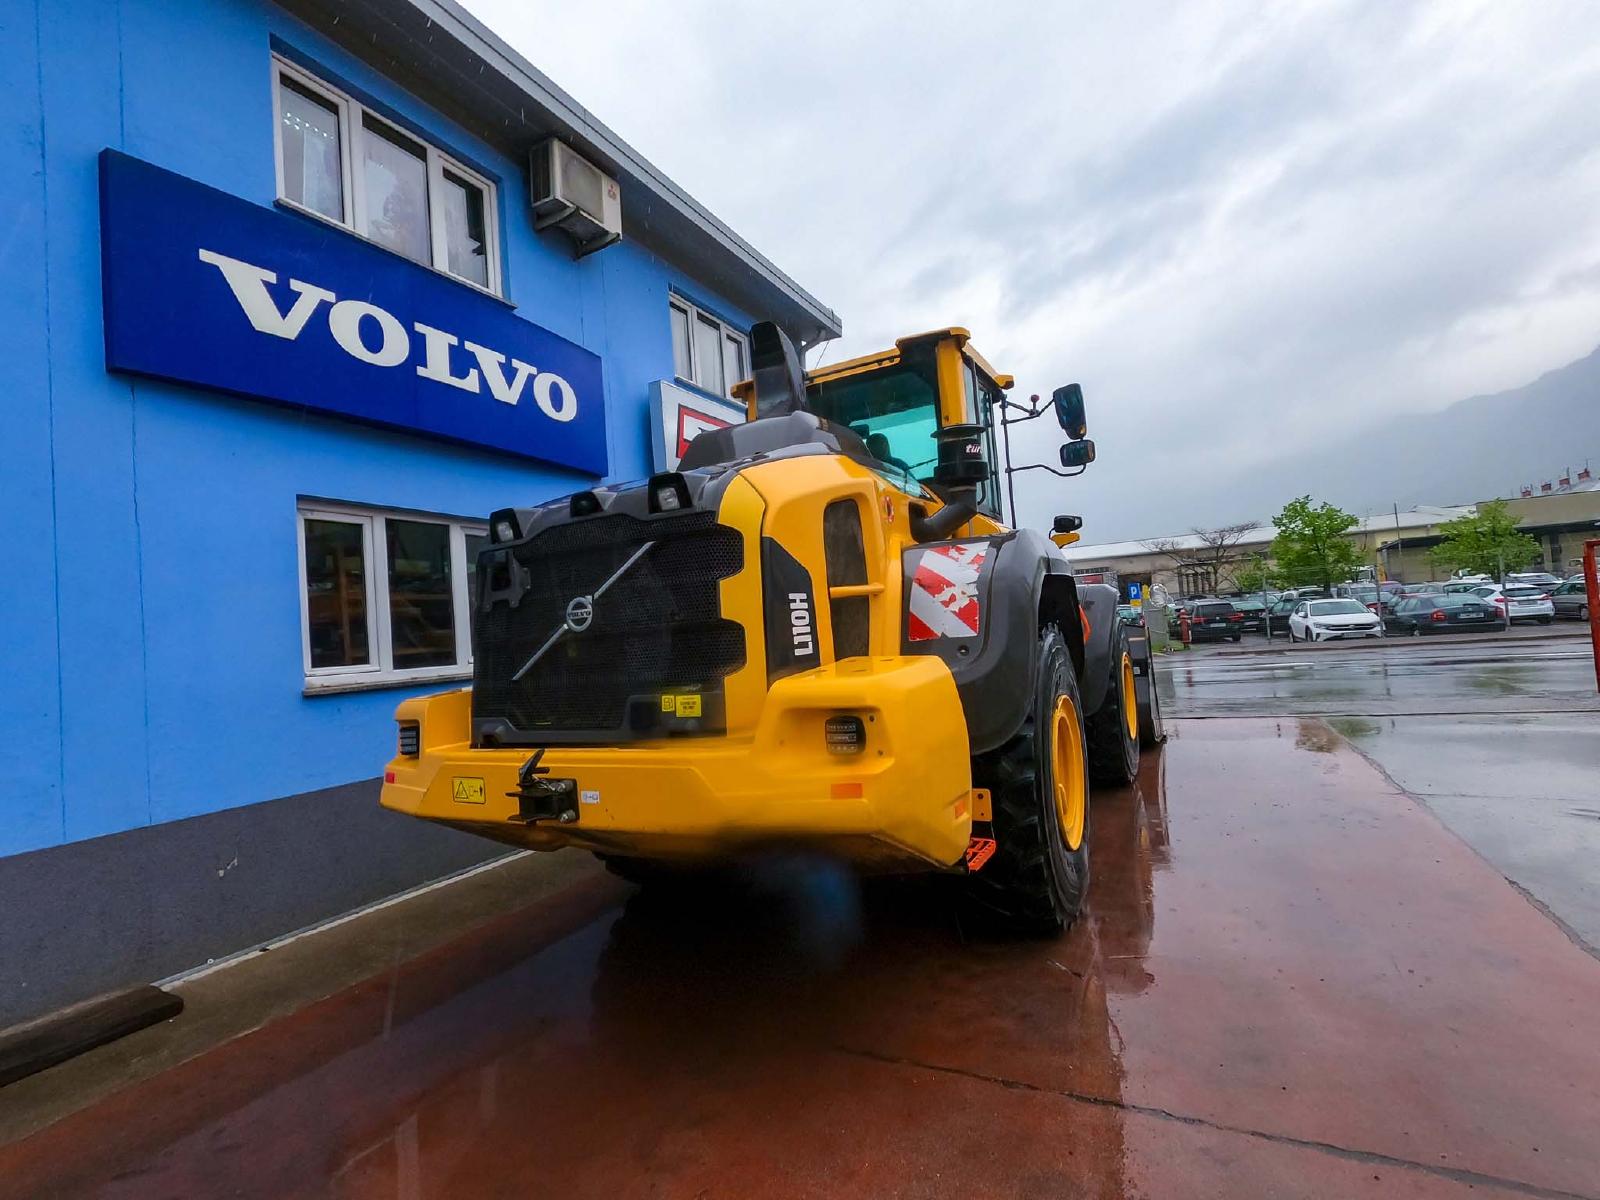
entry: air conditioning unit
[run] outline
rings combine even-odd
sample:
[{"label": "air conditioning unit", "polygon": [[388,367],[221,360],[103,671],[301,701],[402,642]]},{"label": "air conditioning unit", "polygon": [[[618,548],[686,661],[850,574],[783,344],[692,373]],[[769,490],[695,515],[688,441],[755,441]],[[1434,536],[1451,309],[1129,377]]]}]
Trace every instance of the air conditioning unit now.
[{"label": "air conditioning unit", "polygon": [[577,243],[579,258],[616,242],[621,239],[621,212],[620,189],[616,181],[558,139],[552,138],[537,145],[532,151],[530,165],[532,204],[537,230],[557,226]]}]

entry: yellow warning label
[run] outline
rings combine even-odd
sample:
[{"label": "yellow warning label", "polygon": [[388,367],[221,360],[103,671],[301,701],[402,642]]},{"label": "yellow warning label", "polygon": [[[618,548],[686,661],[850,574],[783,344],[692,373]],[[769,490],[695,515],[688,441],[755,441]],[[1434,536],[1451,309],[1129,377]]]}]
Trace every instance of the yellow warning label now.
[{"label": "yellow warning label", "polygon": [[482,778],[458,777],[452,777],[452,792],[453,800],[464,803],[483,804],[486,798],[485,783]]},{"label": "yellow warning label", "polygon": [[665,713],[671,713],[675,711],[675,702],[677,698],[670,694],[666,694],[661,697],[661,711]]},{"label": "yellow warning label", "polygon": [[680,717],[700,717],[702,713],[702,697],[698,694],[684,694],[675,697],[675,703],[676,715]]}]

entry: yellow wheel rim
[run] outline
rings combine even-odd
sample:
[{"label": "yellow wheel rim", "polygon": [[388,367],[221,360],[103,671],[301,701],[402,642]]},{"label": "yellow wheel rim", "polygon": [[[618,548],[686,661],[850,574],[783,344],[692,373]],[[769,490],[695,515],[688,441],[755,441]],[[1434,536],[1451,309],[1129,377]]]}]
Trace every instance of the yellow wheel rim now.
[{"label": "yellow wheel rim", "polygon": [[1057,696],[1051,719],[1050,738],[1053,796],[1060,829],[1067,848],[1076,851],[1084,840],[1087,811],[1087,786],[1082,731],[1076,707],[1069,696]]},{"label": "yellow wheel rim", "polygon": [[1130,655],[1124,652],[1121,662],[1121,675],[1122,679],[1121,700],[1125,725],[1129,739],[1135,741],[1138,737],[1138,716],[1135,677]]}]

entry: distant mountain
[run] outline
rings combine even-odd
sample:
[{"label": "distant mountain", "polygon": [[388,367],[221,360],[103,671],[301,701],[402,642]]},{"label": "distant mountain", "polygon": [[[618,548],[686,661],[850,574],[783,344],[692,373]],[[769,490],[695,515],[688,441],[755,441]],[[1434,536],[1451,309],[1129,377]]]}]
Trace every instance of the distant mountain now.
[{"label": "distant mountain", "polygon": [[[1434,413],[1398,416],[1307,452],[1297,452],[1223,483],[1212,495],[1227,497],[1227,512],[1212,523],[1269,518],[1289,499],[1306,492],[1360,516],[1421,504],[1451,505],[1515,495],[1520,484],[1554,481],[1564,467],[1580,468],[1588,456],[1600,468],[1600,350],[1514,390],[1464,399]],[[1130,531],[1124,536],[1155,536],[1177,530]]]}]

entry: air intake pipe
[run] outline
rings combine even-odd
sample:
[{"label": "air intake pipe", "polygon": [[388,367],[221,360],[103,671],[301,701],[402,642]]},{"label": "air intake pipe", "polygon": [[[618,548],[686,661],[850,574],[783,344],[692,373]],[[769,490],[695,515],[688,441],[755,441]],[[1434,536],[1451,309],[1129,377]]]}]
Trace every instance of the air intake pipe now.
[{"label": "air intake pipe", "polygon": [[937,445],[937,461],[932,487],[946,503],[930,516],[913,508],[910,523],[912,535],[919,543],[946,540],[977,515],[977,487],[990,479],[990,468],[983,449],[984,425],[961,424],[944,427],[934,432]]}]

